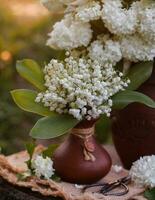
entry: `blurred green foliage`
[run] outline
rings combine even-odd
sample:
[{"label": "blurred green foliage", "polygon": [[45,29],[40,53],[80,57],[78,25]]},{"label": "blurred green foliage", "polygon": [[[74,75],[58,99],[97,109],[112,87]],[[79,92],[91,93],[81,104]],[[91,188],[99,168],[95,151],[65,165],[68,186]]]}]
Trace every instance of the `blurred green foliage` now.
[{"label": "blurred green foliage", "polygon": [[31,114],[21,111],[13,102],[10,94],[10,90],[17,88],[29,88],[26,84],[18,75],[15,68],[16,61],[25,58],[31,58],[37,60],[41,65],[45,61],[49,61],[54,54],[50,48],[45,45],[47,37],[46,36],[51,29],[54,18],[48,15],[44,15],[37,20],[31,20],[27,21],[21,18],[20,19],[13,15],[9,8],[6,4],[0,3],[0,23],[1,27],[0,36],[0,147],[2,147],[4,153],[10,153],[15,152],[23,148],[25,142],[28,138],[28,134],[30,129],[36,120],[37,117]]}]

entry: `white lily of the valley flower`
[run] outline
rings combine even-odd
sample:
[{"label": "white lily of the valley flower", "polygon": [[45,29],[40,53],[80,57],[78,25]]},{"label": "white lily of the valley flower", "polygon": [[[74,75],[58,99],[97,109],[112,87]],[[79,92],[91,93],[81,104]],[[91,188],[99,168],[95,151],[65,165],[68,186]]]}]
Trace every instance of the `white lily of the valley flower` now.
[{"label": "white lily of the valley flower", "polygon": [[51,62],[44,68],[45,77],[45,81],[46,91],[42,93],[39,93],[36,99],[36,102],[41,102],[52,111],[55,111],[61,114],[64,113],[68,113],[72,115],[79,120],[86,118],[86,119],[97,118],[102,114],[109,116],[111,111],[112,103],[111,97],[119,91],[123,90],[128,84],[128,80],[123,80],[122,73],[119,73],[114,69],[112,64],[108,63],[104,63],[103,65],[96,60],[92,60],[87,57],[79,58],[73,58],[72,56],[68,56],[63,63],[52,58]]}]

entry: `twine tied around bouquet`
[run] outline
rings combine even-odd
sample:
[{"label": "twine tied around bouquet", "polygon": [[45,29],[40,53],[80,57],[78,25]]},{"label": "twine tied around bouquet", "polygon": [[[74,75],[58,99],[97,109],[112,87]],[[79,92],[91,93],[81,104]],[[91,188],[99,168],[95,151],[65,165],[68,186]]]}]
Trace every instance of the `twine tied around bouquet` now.
[{"label": "twine tied around bouquet", "polygon": [[93,154],[94,150],[95,152],[95,147],[93,143],[91,137],[94,135],[95,127],[94,125],[93,127],[85,129],[84,127],[83,129],[81,128],[82,129],[77,128],[73,128],[71,132],[71,134],[72,134],[82,139],[83,141],[84,146],[83,151],[84,158],[86,161],[90,161],[94,162],[96,159],[94,155]]}]

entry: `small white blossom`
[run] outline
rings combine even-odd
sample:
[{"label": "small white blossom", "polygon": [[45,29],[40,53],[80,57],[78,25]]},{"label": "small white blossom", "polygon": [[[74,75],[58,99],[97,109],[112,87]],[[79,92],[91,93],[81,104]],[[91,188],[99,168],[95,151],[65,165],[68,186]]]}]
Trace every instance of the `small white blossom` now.
[{"label": "small white blossom", "polygon": [[112,168],[115,173],[120,173],[123,169],[123,167],[119,165],[113,165]]},{"label": "small white blossom", "polygon": [[35,159],[32,160],[32,167],[34,170],[36,176],[40,178],[41,177],[43,176],[45,179],[49,179],[54,175],[54,171],[55,171],[53,167],[53,161],[48,157],[44,158],[40,155],[37,155]]},{"label": "small white blossom", "polygon": [[75,188],[79,189],[83,189],[85,187],[82,185],[75,184]]},{"label": "small white blossom", "polygon": [[155,186],[155,155],[151,155],[153,156],[147,156],[141,157],[138,161],[134,162],[132,168],[131,166],[130,175],[132,179],[135,184],[144,187],[154,188]]},{"label": "small white blossom", "polygon": [[124,88],[128,85],[127,82],[122,79],[122,74],[116,72],[112,64],[108,63],[102,65],[97,61],[92,60],[87,57],[79,58],[74,58],[71,56],[66,58],[64,62],[60,62],[57,60],[52,59],[50,63],[45,67],[44,71],[45,75],[45,85],[47,89],[44,93],[39,93],[36,99],[37,102],[42,102],[46,106],[52,111],[55,111],[61,114],[64,113],[68,113],[72,115],[79,120],[84,118],[89,119],[98,117],[102,114],[109,116],[111,111],[112,103],[111,97],[118,92],[125,89]]},{"label": "small white blossom", "polygon": [[89,43],[92,37],[92,31],[89,23],[79,22],[81,21],[75,21],[71,15],[67,15],[62,21],[58,22],[54,25],[53,30],[49,35],[50,37],[47,42],[47,45],[57,49],[71,49],[76,48],[82,46],[87,46]]}]

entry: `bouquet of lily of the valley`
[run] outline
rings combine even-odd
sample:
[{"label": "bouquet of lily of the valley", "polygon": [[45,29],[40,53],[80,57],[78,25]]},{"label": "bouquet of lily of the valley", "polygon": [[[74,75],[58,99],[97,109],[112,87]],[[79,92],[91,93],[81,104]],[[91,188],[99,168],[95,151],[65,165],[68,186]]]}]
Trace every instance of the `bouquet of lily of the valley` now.
[{"label": "bouquet of lily of the valley", "polygon": [[[35,86],[36,90],[19,89],[11,92],[14,100],[19,107],[27,111],[35,113],[43,116],[31,130],[30,135],[34,138],[45,139],[54,138],[62,135],[74,128],[73,135],[79,135],[84,141],[84,148],[83,152],[85,160],[94,162],[98,160],[93,143],[90,142],[88,138],[79,133],[78,128],[82,122],[82,127],[86,128],[89,135],[92,135],[93,129],[90,130],[90,125],[94,121],[104,119],[104,116],[109,117],[113,109],[121,109],[133,102],[139,102],[151,107],[155,108],[155,102],[145,95],[135,91],[140,85],[148,79],[151,74],[153,66],[153,59],[155,56],[155,2],[150,0],[133,1],[123,0],[60,0],[42,0],[41,2],[52,12],[60,12],[64,14],[61,20],[55,23],[47,41],[47,45],[58,51],[57,58],[52,57],[51,61],[42,68],[33,60],[27,59],[17,62],[17,70],[21,76]],[[55,164],[57,172],[64,178],[69,177],[68,180],[75,182],[77,176],[73,181],[68,174],[64,175],[58,164]],[[88,183],[100,178],[102,173],[98,177],[90,179]],[[57,155],[54,162],[59,163],[61,159],[57,162]],[[105,175],[109,170],[105,170]],[[82,182],[86,182],[87,177]]]}]

